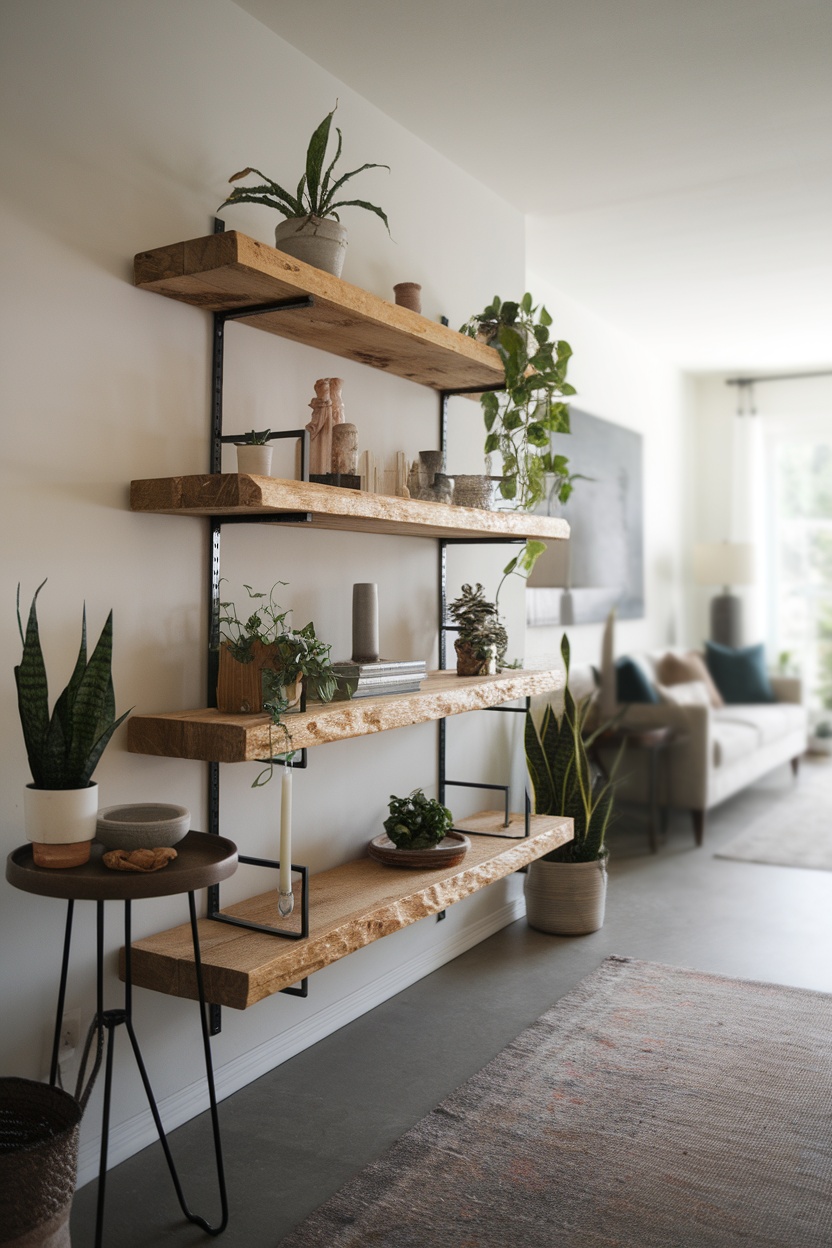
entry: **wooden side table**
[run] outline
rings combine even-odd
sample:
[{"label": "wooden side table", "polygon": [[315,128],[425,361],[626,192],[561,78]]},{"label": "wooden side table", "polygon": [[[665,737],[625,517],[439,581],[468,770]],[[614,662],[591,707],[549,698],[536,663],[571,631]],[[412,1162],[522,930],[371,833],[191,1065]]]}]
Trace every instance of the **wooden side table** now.
[{"label": "wooden side table", "polygon": [[631,749],[647,751],[649,762],[648,790],[649,816],[649,843],[651,852],[656,854],[660,833],[663,829],[658,800],[658,780],[660,761],[675,738],[674,729],[668,726],[641,728],[623,726],[609,729],[595,738],[589,753],[605,778],[609,780],[609,773],[600,751],[605,747],[616,750],[623,748],[625,752]]},{"label": "wooden side table", "polygon": [[[115,1027],[125,1025],[180,1206],[186,1218],[211,1235],[219,1235],[228,1225],[228,1207],[200,952],[194,892],[228,878],[237,868],[237,848],[232,842],[219,836],[191,831],[176,847],[178,857],[160,871],[145,875],[108,870],[101,862],[101,852],[95,852],[86,865],[69,869],[47,869],[34,866],[31,844],[18,847],[7,857],[6,878],[14,886],[27,892],[66,900],[68,904],[49,1084],[56,1084],[61,1022],[63,1016],[71,940],[74,904],[78,899],[97,902],[96,1014],[90,1033],[97,1035],[96,1069],[103,1055],[105,1031],[107,1038],[101,1146],[97,1198],[95,1248],[101,1248],[106,1180]],[[132,1021],[131,908],[133,900],[188,892],[188,896],[206,1071],[221,1208],[221,1222],[215,1226],[191,1211],[186,1202],[139,1047]],[[124,1008],[103,1010],[104,910],[105,901],[124,902]]]}]

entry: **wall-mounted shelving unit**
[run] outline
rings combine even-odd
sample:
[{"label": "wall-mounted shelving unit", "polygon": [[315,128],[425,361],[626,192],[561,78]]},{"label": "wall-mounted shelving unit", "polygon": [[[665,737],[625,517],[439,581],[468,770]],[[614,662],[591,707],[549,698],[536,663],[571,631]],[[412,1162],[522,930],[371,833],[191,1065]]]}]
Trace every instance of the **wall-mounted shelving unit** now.
[{"label": "wall-mounted shelving unit", "polygon": [[[136,255],[135,282],[141,287],[214,313],[211,473],[137,481],[131,484],[131,508],[137,512],[209,518],[212,533],[211,640],[216,647],[220,533],[223,523],[261,523],[436,539],[440,550],[440,616],[445,607],[445,553],[447,544],[561,540],[569,536],[563,520],[516,512],[484,511],[364,493],[300,481],[221,473],[222,385],[225,320],[231,319],[431,387],[440,394],[440,435],[444,446],[448,396],[498,388],[504,378],[500,358],[493,349],[239,234],[223,232]],[[422,918],[521,868],[571,837],[570,821],[522,814],[484,811],[458,823],[471,832],[472,847],[458,868],[427,871],[396,871],[365,858],[308,879],[309,934],[298,940],[300,914],[278,921],[274,890],[227,908],[220,923],[213,920],[218,898],[209,902],[209,917],[199,922],[207,1000],[241,1009],[278,991],[305,992],[307,975],[371,942]],[[552,691],[563,682],[559,672],[509,670],[495,676],[461,678],[451,671],[432,672],[418,693],[309,706],[287,719],[294,750],[433,720],[440,722],[440,800],[447,782],[444,773],[444,718]],[[267,759],[273,748],[267,715],[224,715],[210,707],[191,711],[133,715],[128,722],[128,748],[134,752],[209,761],[209,831],[219,831],[219,763]],[[174,995],[195,996],[193,957],[177,928],[134,944],[133,983]],[[440,618],[440,661],[444,667],[446,621]],[[251,923],[267,925],[271,933],[247,930]],[[209,701],[213,692],[209,666]]]}]

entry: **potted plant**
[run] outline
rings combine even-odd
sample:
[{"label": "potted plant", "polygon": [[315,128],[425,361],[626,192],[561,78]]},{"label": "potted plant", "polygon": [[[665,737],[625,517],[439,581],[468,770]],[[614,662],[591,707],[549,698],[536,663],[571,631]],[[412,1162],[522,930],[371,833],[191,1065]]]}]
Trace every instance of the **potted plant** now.
[{"label": "potted plant", "polygon": [[454,642],[457,658],[457,674],[463,676],[479,675],[497,671],[505,657],[508,643],[508,635],[500,619],[496,603],[485,600],[483,585],[478,582],[475,588],[463,583],[461,596],[449,604],[448,611],[458,626],[458,634]]},{"label": "potted plant", "polygon": [[452,812],[437,800],[427,798],[422,789],[418,788],[405,797],[391,796],[389,804],[390,815],[383,823],[386,834],[399,850],[418,850],[427,849],[440,843],[451,829],[453,820]]},{"label": "potted plant", "polygon": [[271,471],[272,452],[273,448],[269,444],[271,433],[270,428],[260,432],[252,430],[244,437],[242,442],[235,443],[237,455],[237,467],[239,473],[269,476]]},{"label": "potted plant", "polygon": [[537,930],[564,935],[587,934],[603,926],[607,880],[605,835],[613,808],[616,763],[607,779],[593,773],[588,753],[594,740],[609,724],[587,733],[586,721],[591,698],[576,704],[569,687],[570,644],[564,633],[561,647],[566,673],[563,710],[559,718],[548,704],[538,730],[530,712],[526,713],[525,748],[536,813],[570,817],[574,825],[573,839],[529,865],[525,886],[528,922]]},{"label": "potted plant", "polygon": [[40,641],[36,605],[43,582],[34,594],[24,635],[20,613],[20,586],[17,592],[17,617],[23,648],[21,663],[14,668],[20,718],[33,782],[24,790],[24,814],[27,838],[33,843],[34,863],[46,867],[72,867],[87,862],[95,833],[98,804],[98,785],[90,779],[113,733],[130,711],[116,719],[111,666],[113,617],[111,610],[92,655],[87,659],[85,607],[83,612],[80,651],[70,680],[49,713],[47,676]]},{"label": "potted plant", "polygon": [[301,684],[305,680],[308,694],[320,701],[331,701],[338,684],[330,659],[331,647],[316,636],[313,622],[298,630],[286,623],[291,611],[280,608],[273,597],[275,588],[286,583],[277,582],[267,594],[255,591],[248,585],[243,586],[257,606],[245,620],[239,619],[234,602],[220,602],[220,644],[217,702],[219,710],[229,712],[271,712],[276,724],[283,712],[299,709]]},{"label": "potted plant", "polygon": [[346,230],[340,223],[338,209],[353,206],[370,211],[382,219],[389,230],[388,218],[382,209],[364,200],[339,198],[339,193],[347,181],[367,169],[390,167],[374,163],[366,163],[356,169],[336,177],[334,172],[342,150],[342,133],[336,126],[338,141],[334,159],[324,168],[334,108],[316,128],[308,145],[305,170],[294,193],[288,191],[257,169],[250,166],[232,175],[228,182],[236,182],[253,174],[262,179],[259,185],[236,187],[220,207],[243,202],[263,204],[275,209],[286,218],[275,230],[276,247],[307,263],[340,277],[347,245]]},{"label": "potted plant", "polygon": [[565,380],[571,351],[569,343],[551,338],[552,319],[545,307],[534,305],[531,294],[526,293],[520,302],[503,301],[497,296],[482,312],[471,317],[459,331],[489,343],[499,352],[505,371],[505,386],[501,392],[489,392],[480,396],[486,428],[485,454],[500,453],[504,470],[499,487],[503,499],[512,500],[518,509],[532,509],[553,490],[560,502],[566,502],[580,474],[569,474],[567,457],[551,452],[551,434],[570,432],[568,404],[561,400],[576,393],[574,387]]}]

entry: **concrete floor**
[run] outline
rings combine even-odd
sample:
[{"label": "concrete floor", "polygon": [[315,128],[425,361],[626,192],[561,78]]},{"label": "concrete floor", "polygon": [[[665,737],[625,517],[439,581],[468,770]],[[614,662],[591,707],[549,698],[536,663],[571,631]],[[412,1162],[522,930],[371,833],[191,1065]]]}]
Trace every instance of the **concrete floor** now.
[{"label": "concrete floor", "polygon": [[[289,1230],[462,1082],[488,1062],[523,1029],[611,953],[725,974],[832,992],[832,873],[719,860],[712,856],[774,802],[782,803],[786,828],[792,779],[786,766],[711,813],[704,848],[695,849],[688,815],[673,814],[665,844],[650,856],[641,813],[623,814],[610,838],[612,852],[605,927],[591,936],[569,939],[542,935],[519,921],[223,1102],[220,1109],[231,1211],[230,1226],[219,1242],[226,1248],[274,1248]],[[209,1242],[204,1234],[181,1218],[158,1144],[112,1170],[108,1177],[105,1243],[123,1248],[176,1248]],[[171,1134],[171,1145],[192,1207],[207,1215],[216,1207],[208,1118],[204,1115]],[[96,1185],[92,1182],[76,1194],[72,1220],[73,1245],[78,1248],[93,1244]],[[291,1103],[291,1131],[275,1131],[275,1105]],[[832,793],[832,760],[808,761],[803,766],[829,769]]]}]

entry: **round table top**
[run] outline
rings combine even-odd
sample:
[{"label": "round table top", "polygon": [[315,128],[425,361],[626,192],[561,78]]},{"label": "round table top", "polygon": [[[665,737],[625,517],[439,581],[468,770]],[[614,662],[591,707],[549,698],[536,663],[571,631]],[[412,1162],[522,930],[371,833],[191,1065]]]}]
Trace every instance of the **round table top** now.
[{"label": "round table top", "polygon": [[6,879],[14,886],[29,893],[70,900],[129,900],[172,895],[196,890],[216,884],[233,874],[237,866],[237,846],[222,836],[191,831],[176,846],[177,858],[158,871],[149,873],[126,872],[109,869],[100,861],[105,847],[93,843],[90,862],[74,868],[45,868],[34,865],[31,843],[21,846],[9,853],[6,864]]}]

